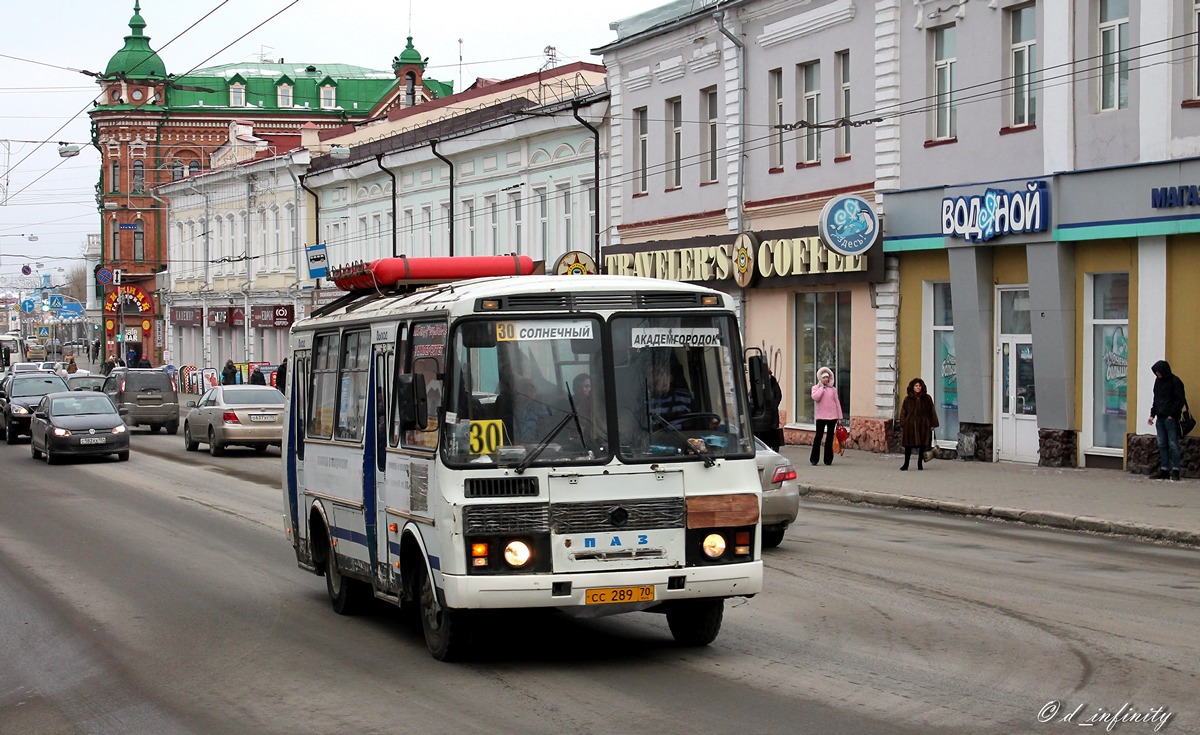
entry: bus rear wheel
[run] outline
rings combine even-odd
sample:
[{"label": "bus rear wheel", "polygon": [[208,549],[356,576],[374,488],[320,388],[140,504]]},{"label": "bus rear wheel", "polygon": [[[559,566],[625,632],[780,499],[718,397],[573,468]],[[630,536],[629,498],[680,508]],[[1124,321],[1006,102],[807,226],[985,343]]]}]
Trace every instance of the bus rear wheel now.
[{"label": "bus rear wheel", "polygon": [[667,622],[675,641],[681,645],[698,647],[708,645],[714,641],[719,633],[723,618],[723,599],[704,599],[702,600],[686,600],[674,602],[666,612]]},{"label": "bus rear wheel", "polygon": [[327,590],[333,610],[340,615],[356,615],[364,609],[370,597],[370,591],[366,584],[360,581],[343,576],[338,567],[334,549],[331,545],[326,556],[325,576],[327,585]]},{"label": "bus rear wheel", "polygon": [[419,563],[417,573],[417,588],[419,596],[421,626],[427,646],[432,656],[439,661],[451,661],[460,660],[465,657],[469,636],[467,612],[443,607],[438,601],[436,592],[424,563]]}]

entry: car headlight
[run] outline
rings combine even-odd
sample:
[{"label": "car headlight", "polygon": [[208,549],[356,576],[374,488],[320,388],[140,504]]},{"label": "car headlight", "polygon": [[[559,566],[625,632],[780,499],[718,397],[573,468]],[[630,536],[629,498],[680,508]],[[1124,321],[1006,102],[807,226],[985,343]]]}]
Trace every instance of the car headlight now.
[{"label": "car headlight", "polygon": [[705,537],[702,543],[702,549],[705,555],[712,559],[718,558],[724,554],[727,545],[724,537],[720,534],[716,533],[712,533]]},{"label": "car headlight", "polygon": [[12,404],[12,413],[15,415],[27,415],[31,412],[26,407],[16,404]]},{"label": "car headlight", "polygon": [[64,428],[55,427],[52,432],[55,436],[60,437],[67,437],[71,436],[71,431]]},{"label": "car headlight", "polygon": [[511,567],[518,568],[525,566],[532,557],[532,550],[526,542],[518,540],[512,540],[506,545],[504,551],[504,559]]},{"label": "car headlight", "polygon": [[122,434],[126,432],[126,427],[124,424],[120,424],[112,428],[112,434]]}]

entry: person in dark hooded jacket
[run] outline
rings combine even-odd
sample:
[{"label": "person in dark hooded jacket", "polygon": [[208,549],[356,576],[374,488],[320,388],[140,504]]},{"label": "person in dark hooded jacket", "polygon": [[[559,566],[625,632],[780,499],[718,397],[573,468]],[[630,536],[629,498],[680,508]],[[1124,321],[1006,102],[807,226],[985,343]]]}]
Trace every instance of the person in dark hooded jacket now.
[{"label": "person in dark hooded jacket", "polygon": [[1160,360],[1150,366],[1156,378],[1153,387],[1153,401],[1148,422],[1151,426],[1156,424],[1160,463],[1159,469],[1151,475],[1151,479],[1163,479],[1180,480],[1181,465],[1180,424],[1183,409],[1187,402],[1184,384],[1180,378],[1173,373],[1168,361]]},{"label": "person in dark hooded jacket", "polygon": [[898,419],[901,429],[901,442],[905,452],[904,463],[900,469],[904,471],[908,470],[912,452],[916,450],[918,461],[917,470],[923,470],[923,453],[926,447],[932,446],[932,430],[940,425],[932,398],[929,394],[925,382],[920,378],[913,378],[907,386],[907,393],[902,403]]}]

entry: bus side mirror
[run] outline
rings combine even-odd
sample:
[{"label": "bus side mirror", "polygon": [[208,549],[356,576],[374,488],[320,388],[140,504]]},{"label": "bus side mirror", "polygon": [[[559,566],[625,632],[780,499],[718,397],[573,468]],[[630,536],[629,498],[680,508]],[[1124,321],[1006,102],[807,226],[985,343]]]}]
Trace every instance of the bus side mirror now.
[{"label": "bus side mirror", "polygon": [[750,384],[748,390],[752,420],[765,418],[769,409],[770,383],[770,374],[765,357],[760,354],[750,354],[747,359]]},{"label": "bus side mirror", "polygon": [[397,418],[400,431],[422,431],[427,428],[428,420],[427,394],[424,375],[418,374],[402,374],[397,376],[396,390],[397,412]]}]

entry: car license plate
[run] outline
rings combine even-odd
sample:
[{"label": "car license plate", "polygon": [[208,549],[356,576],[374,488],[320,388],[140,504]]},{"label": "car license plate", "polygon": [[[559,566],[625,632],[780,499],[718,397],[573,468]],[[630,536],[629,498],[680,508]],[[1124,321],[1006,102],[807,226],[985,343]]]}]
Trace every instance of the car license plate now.
[{"label": "car license plate", "polygon": [[97,444],[102,444],[106,443],[106,437],[82,437],[79,443],[88,445]]},{"label": "car license plate", "polygon": [[252,414],[249,419],[253,422],[275,422],[275,415],[256,414]]},{"label": "car license plate", "polygon": [[651,585],[638,585],[634,586],[599,588],[593,588],[585,590],[585,598],[586,604],[607,604],[651,601],[655,600],[655,588]]}]

